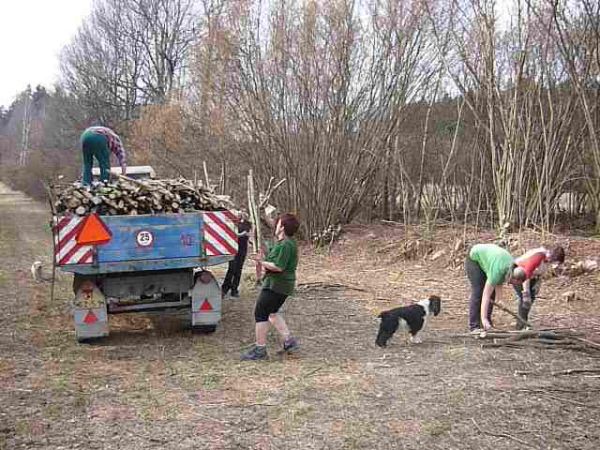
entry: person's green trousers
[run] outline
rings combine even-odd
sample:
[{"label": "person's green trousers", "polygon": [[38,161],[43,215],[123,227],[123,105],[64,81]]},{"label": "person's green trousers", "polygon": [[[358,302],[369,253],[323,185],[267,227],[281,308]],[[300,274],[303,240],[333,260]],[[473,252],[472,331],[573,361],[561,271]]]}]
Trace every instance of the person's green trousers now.
[{"label": "person's green trousers", "polygon": [[103,135],[91,132],[84,132],[81,137],[81,143],[83,155],[83,184],[87,185],[91,184],[92,178],[93,159],[95,157],[100,168],[100,181],[108,181],[110,177],[110,152],[107,138]]}]

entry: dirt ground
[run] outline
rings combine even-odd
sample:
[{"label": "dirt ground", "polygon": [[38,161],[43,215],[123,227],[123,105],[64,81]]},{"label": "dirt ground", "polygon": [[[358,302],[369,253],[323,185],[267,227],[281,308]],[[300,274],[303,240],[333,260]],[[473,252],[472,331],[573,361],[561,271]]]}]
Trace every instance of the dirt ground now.
[{"label": "dirt ground", "polygon": [[[91,345],[76,343],[69,313],[70,275],[60,275],[55,302],[50,302],[49,283],[33,283],[29,269],[35,258],[50,262],[51,244],[46,205],[33,202],[0,184],[0,448],[13,449],[343,449],[501,449],[508,448],[571,449],[598,449],[600,444],[600,353],[535,348],[481,348],[481,341],[466,336],[467,284],[453,243],[462,231],[441,227],[429,244],[429,256],[403,257],[406,242],[416,242],[414,232],[395,225],[353,226],[328,252],[303,248],[297,294],[286,304],[286,318],[304,346],[297,357],[278,357],[275,335],[270,342],[271,361],[255,363],[239,362],[239,355],[253,340],[252,311],[256,292],[247,275],[240,299],[225,301],[223,321],[213,335],[193,335],[181,317],[111,316],[109,338]],[[534,326],[584,327],[592,340],[600,326],[599,274],[593,273],[573,278],[557,277],[546,282],[534,310]],[[386,350],[374,346],[379,311],[436,293],[443,298],[443,313],[435,320],[421,345],[408,345],[404,336],[396,336]],[[519,237],[519,246],[556,240],[568,242],[570,257],[600,256],[600,241],[530,233]],[[511,330],[514,319],[500,311],[495,312],[496,327]],[[489,239],[492,235],[468,233],[467,242]],[[566,302],[564,292],[576,291],[578,300]],[[445,251],[431,262],[432,251]],[[502,301],[514,309],[510,295]]]}]

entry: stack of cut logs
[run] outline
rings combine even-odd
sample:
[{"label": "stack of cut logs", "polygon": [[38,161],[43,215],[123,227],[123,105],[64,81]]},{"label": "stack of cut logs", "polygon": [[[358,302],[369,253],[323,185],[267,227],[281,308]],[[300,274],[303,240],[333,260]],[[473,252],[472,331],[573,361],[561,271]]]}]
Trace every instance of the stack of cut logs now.
[{"label": "stack of cut logs", "polygon": [[96,183],[91,186],[85,186],[77,182],[72,184],[53,187],[54,197],[54,206],[57,214],[73,213],[82,216],[92,212],[102,215],[135,215],[146,214],[179,213],[198,211],[211,211],[235,208],[229,196],[215,194],[212,189],[185,179],[145,180],[136,180],[121,176],[115,183]]}]

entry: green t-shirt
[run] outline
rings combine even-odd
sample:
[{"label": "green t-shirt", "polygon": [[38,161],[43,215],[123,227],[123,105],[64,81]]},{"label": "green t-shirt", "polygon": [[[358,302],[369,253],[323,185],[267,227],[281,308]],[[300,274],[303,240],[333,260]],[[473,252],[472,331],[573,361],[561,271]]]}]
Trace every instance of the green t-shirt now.
[{"label": "green t-shirt", "polygon": [[274,264],[284,270],[281,272],[271,272],[267,271],[264,278],[263,287],[284,295],[291,295],[294,290],[296,278],[295,272],[298,264],[298,255],[297,244],[295,240],[290,238],[286,238],[276,243],[271,247],[265,260]]},{"label": "green t-shirt", "polygon": [[477,244],[472,247],[469,254],[470,259],[478,263],[485,274],[489,283],[496,286],[503,284],[507,275],[512,268],[514,261],[512,255],[506,250],[494,244]]}]

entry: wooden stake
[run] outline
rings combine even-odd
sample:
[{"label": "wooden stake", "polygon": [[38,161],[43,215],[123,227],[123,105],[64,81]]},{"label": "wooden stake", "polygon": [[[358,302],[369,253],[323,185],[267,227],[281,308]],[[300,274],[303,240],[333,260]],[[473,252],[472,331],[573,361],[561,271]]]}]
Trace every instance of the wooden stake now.
[{"label": "wooden stake", "polygon": [[54,237],[54,233],[55,221],[56,213],[54,205],[54,201],[51,189],[45,182],[43,187],[46,189],[50,206],[52,217],[49,223],[50,223],[52,242],[52,267],[51,290],[51,296],[50,301],[53,302],[54,300],[55,287],[56,273],[56,241]]},{"label": "wooden stake", "polygon": [[260,212],[257,207],[256,202],[254,185],[253,172],[251,168],[248,177],[248,209],[254,224],[254,231],[253,236],[254,248],[255,252],[259,252],[262,244],[261,233]]},{"label": "wooden stake", "polygon": [[211,189],[210,188],[210,185],[208,173],[206,161],[203,161],[203,168],[205,180],[207,188]]}]

